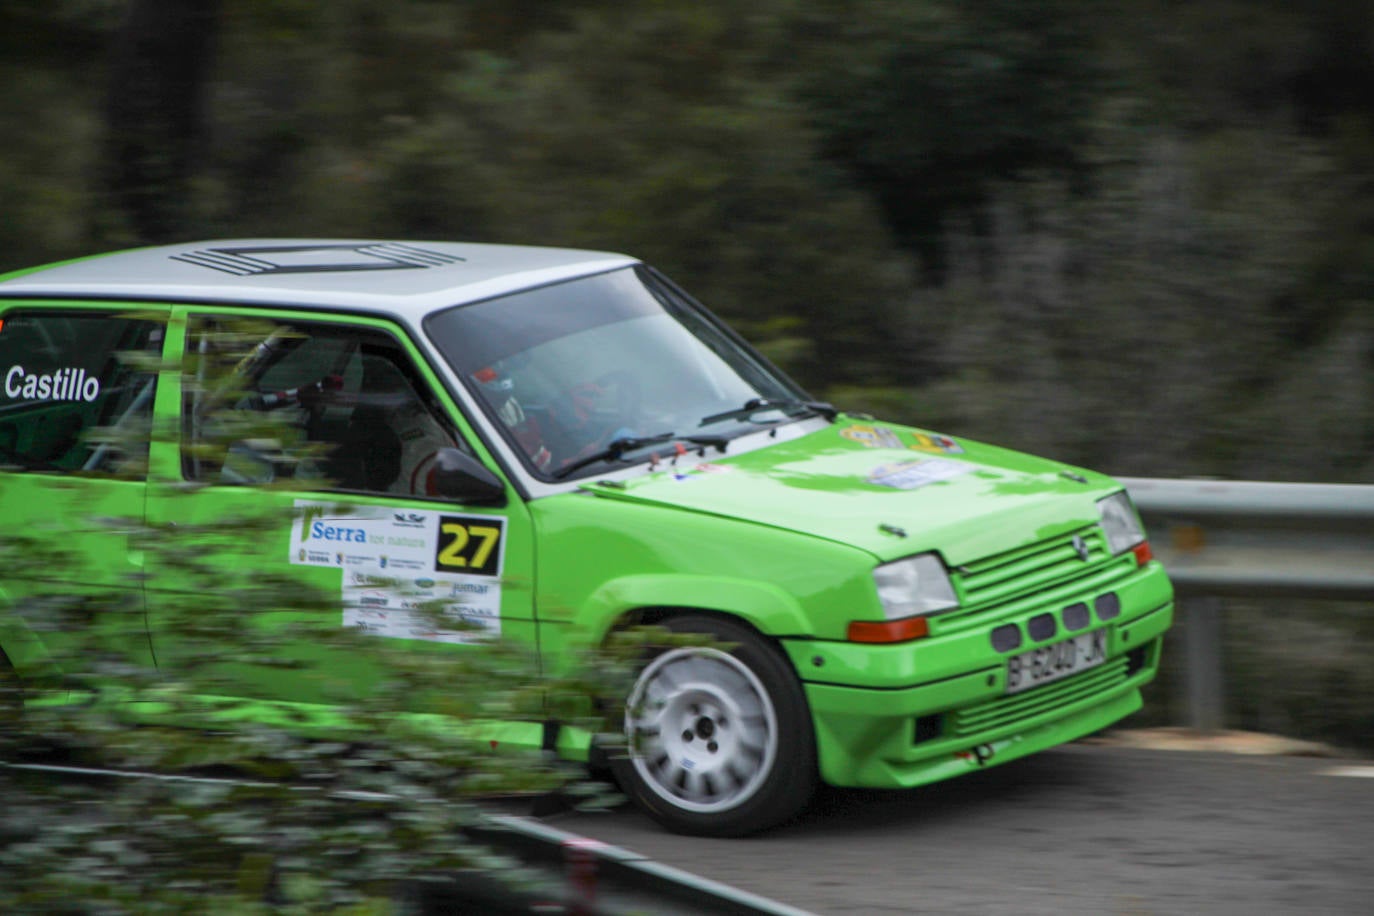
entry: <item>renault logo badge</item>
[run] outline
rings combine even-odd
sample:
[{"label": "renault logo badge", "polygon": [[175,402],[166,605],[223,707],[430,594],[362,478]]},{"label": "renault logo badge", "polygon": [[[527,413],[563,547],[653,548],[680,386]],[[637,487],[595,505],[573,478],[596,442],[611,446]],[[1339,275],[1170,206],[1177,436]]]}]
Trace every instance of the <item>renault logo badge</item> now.
[{"label": "renault logo badge", "polygon": [[1090,557],[1090,551],[1084,539],[1079,534],[1072,537],[1071,543],[1078,556],[1083,562],[1087,562]]}]

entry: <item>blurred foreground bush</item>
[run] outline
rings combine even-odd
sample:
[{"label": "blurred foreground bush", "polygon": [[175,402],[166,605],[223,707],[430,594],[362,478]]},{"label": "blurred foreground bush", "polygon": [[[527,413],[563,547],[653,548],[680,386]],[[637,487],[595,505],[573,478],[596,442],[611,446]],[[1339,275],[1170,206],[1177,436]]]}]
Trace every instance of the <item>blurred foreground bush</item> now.
[{"label": "blurred foreground bush", "polygon": [[[544,676],[531,648],[494,638],[456,653],[439,644],[383,639],[343,625],[342,595],[313,592],[281,564],[263,564],[258,549],[267,534],[293,525],[292,511],[257,510],[246,516],[154,527],[130,518],[56,519],[50,529],[0,532],[0,568],[49,570],[45,582],[7,582],[0,620],[16,653],[26,631],[43,643],[48,663],[25,667],[22,686],[0,655],[0,762],[26,758],[85,767],[232,778],[233,782],[54,778],[10,768],[0,769],[6,802],[0,810],[0,912],[382,912],[412,881],[463,874],[486,886],[523,887],[531,876],[465,841],[461,830],[477,817],[471,798],[498,794],[559,792],[566,803],[597,802],[606,788],[585,781],[586,769],[543,752],[518,750],[493,723],[524,723],[537,734],[547,721],[601,733],[602,710],[617,709],[629,683],[636,637],[571,661],[558,679]],[[63,524],[108,531],[113,549],[136,551],[181,598],[160,609],[168,638],[150,657],[142,589],[82,590],[80,559],[63,551]],[[237,359],[229,355],[204,383],[220,391],[223,417],[206,416],[206,428],[225,431],[216,460],[222,462],[244,427],[227,421],[238,395]],[[280,462],[308,461],[319,451],[285,420],[266,413],[251,435],[280,443]],[[315,705],[252,702],[255,688],[288,668],[292,684],[309,685]],[[148,437],[166,434],[135,425],[97,431],[97,437],[126,456],[147,455]],[[193,499],[194,485],[149,480],[150,498]],[[461,628],[440,605],[415,609],[439,630]],[[129,459],[120,472],[142,479],[142,459]],[[230,343],[250,347],[260,336],[245,334]],[[306,645],[308,653],[281,650]]]},{"label": "blurred foreground bush", "polygon": [[[13,770],[0,771],[7,801],[0,815],[0,911],[137,912],[381,912],[408,882],[439,875],[474,874],[518,887],[532,879],[518,867],[464,841],[461,830],[478,816],[471,798],[496,794],[560,792],[569,801],[595,803],[607,787],[585,781],[586,769],[538,752],[506,751],[483,730],[483,722],[512,719],[540,723],[555,714],[563,723],[599,731],[602,702],[619,693],[632,653],[609,650],[579,669],[589,675],[546,680],[528,650],[494,641],[478,653],[414,652],[341,625],[339,598],[307,594],[285,577],[255,576],[233,585],[214,581],[212,569],[197,570],[181,556],[182,576],[206,575],[201,601],[186,609],[176,655],[163,654],[155,670],[119,648],[142,628],[142,616],[115,599],[49,593],[22,597],[5,613],[22,615],[33,627],[55,633],[57,672],[26,690],[49,701],[7,716],[0,734],[0,760],[27,759],[78,766],[232,778],[235,784],[117,778],[80,781]],[[273,641],[307,637],[330,650],[364,652],[378,663],[369,689],[343,691],[324,731],[307,729],[288,709],[271,718],[242,700],[222,699],[208,708],[203,698],[227,693],[219,672],[228,666],[271,674]],[[156,704],[161,715],[188,728],[129,722],[128,704]],[[141,531],[149,550],[177,550],[196,534]],[[252,617],[299,611],[320,623],[259,629]],[[34,562],[38,545],[0,540],[3,562]],[[319,671],[321,679],[342,684],[350,671]],[[237,530],[240,540],[252,540],[252,526]]]}]

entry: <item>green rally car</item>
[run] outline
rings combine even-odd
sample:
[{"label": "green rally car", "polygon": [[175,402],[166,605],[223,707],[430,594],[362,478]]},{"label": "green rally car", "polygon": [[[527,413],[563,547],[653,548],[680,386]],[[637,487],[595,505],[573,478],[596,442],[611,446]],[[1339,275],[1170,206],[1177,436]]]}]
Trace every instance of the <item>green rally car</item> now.
[{"label": "green rally car", "polygon": [[[707,636],[715,646],[672,646],[645,660],[623,715],[632,752],[611,761],[621,785],[648,813],[673,830],[729,836],[768,827],[798,812],[817,785],[910,788],[1012,760],[1107,727],[1139,707],[1173,614],[1172,591],[1125,490],[1111,478],[1001,448],[847,414],[815,401],[665,277],[632,257],[598,252],[439,242],[268,239],[216,241],[113,253],[0,277],[0,514],[10,532],[52,531],[56,519],[81,569],[6,569],[0,581],[0,607],[55,581],[93,591],[135,590],[145,609],[148,658],[176,646],[163,609],[193,599],[171,571],[83,518],[132,516],[152,525],[204,524],[267,500],[293,511],[260,541],[264,565],[339,596],[338,626],[457,653],[481,652],[496,636],[532,647],[547,672],[569,665],[575,650],[639,622]],[[234,410],[287,416],[307,440],[326,444],[315,460],[295,464],[293,488],[257,488],[280,472],[269,445],[246,435],[218,457],[198,446],[223,435],[214,391],[182,370],[243,322],[256,329]],[[4,611],[0,663],[19,679],[42,663],[46,636]],[[150,437],[142,476],[108,474],[118,450],[85,434],[137,424],[171,432]],[[306,704],[325,702],[288,667],[238,688],[253,701]],[[591,735],[564,728],[552,745],[575,760],[591,754]],[[415,600],[441,601],[460,625],[448,630],[413,612]],[[546,728],[527,731],[532,747],[550,739]]]}]

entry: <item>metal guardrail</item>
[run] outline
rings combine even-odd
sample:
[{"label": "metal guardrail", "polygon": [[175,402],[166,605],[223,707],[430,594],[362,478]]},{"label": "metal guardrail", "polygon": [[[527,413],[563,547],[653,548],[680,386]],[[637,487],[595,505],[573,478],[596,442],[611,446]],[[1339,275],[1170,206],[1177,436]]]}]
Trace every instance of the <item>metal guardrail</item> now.
[{"label": "metal guardrail", "polygon": [[[807,911],[669,866],[632,851],[573,834],[527,818],[508,815],[489,815],[468,831],[475,839],[519,856],[526,862],[564,870],[574,904],[573,916],[622,916],[633,913],[651,913],[673,916],[815,916]],[[620,905],[602,906],[599,895],[620,898]]]},{"label": "metal guardrail", "polygon": [[1222,598],[1233,596],[1374,600],[1374,486],[1236,481],[1120,478],[1136,503],[1150,536],[1152,549],[1168,571],[1185,612],[1179,615],[1185,644],[1189,716],[1193,728],[1215,732],[1223,723]]}]

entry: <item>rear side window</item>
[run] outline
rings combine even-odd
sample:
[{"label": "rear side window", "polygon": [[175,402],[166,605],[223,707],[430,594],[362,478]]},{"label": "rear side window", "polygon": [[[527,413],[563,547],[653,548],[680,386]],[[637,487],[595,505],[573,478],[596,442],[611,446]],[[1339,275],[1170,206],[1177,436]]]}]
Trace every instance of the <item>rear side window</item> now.
[{"label": "rear side window", "polygon": [[113,312],[21,311],[0,314],[0,467],[9,470],[66,473],[132,471],[140,476],[145,463],[155,380],[148,357],[159,354],[164,330],[160,322]]}]

